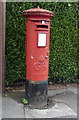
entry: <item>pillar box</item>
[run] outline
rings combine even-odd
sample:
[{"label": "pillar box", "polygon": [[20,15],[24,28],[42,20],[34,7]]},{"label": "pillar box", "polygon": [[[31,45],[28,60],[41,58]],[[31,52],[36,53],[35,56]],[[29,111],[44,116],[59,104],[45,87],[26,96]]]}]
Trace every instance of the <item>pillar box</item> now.
[{"label": "pillar box", "polygon": [[48,81],[48,77],[49,59],[49,53],[50,35],[50,18],[53,17],[53,12],[52,12],[48,10],[42,9],[38,7],[38,8],[31,9],[23,11],[23,15],[27,18],[26,21],[26,92],[29,103],[29,106],[33,108],[42,108],[47,105],[47,95]]}]

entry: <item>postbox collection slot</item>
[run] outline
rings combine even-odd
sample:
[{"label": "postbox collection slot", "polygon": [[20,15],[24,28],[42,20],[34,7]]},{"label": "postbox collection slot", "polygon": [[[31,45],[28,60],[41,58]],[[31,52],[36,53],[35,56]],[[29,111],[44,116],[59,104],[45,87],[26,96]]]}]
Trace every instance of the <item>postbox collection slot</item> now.
[{"label": "postbox collection slot", "polygon": [[37,25],[37,28],[44,28],[48,29],[48,26],[46,25]]}]

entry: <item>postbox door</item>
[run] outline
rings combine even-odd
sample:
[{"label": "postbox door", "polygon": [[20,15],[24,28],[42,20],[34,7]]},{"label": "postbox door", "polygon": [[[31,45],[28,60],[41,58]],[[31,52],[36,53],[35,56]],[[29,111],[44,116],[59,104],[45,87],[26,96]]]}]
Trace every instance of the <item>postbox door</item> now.
[{"label": "postbox door", "polygon": [[48,79],[48,69],[49,53],[49,32],[50,34],[49,27],[50,27],[49,24],[48,22],[48,24],[44,26],[45,25],[33,24],[34,33],[33,31],[32,35],[33,33],[31,40],[32,38],[31,47],[31,53],[30,58],[31,60],[30,67],[31,65],[30,72],[31,70],[30,75],[30,79],[34,81],[34,80],[36,81],[40,81]]}]

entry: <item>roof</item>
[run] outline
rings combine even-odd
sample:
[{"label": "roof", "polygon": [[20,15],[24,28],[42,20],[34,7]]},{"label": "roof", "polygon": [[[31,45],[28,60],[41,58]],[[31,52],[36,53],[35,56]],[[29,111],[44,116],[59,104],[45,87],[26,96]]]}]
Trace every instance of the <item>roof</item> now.
[{"label": "roof", "polygon": [[32,15],[43,15],[52,17],[53,16],[53,12],[51,11],[40,8],[39,9],[39,5],[37,8],[31,9],[30,9],[23,11],[23,15],[25,16]]}]

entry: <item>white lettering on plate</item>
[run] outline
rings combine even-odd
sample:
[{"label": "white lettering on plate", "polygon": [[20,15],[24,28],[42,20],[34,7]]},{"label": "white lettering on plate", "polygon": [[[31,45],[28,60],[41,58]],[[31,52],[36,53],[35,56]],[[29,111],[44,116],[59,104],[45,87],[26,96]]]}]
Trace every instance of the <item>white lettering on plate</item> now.
[{"label": "white lettering on plate", "polygon": [[38,36],[38,45],[39,47],[46,46],[46,33],[39,33]]}]

